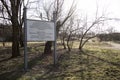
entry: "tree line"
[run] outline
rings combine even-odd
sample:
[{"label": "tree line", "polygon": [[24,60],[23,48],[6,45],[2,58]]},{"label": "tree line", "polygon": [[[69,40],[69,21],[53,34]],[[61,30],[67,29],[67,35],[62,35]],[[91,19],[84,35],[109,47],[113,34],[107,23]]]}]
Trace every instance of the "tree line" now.
[{"label": "tree line", "polygon": [[100,41],[120,41],[120,33],[109,33],[107,34],[98,34],[98,39],[99,37]]}]

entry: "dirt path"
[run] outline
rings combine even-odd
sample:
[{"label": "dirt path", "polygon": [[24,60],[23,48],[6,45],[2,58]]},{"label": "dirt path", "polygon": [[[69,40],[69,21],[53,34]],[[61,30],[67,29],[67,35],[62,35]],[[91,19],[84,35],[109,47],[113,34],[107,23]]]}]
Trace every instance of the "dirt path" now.
[{"label": "dirt path", "polygon": [[119,44],[112,42],[106,42],[112,46],[110,48],[116,49],[120,49],[120,44]]}]

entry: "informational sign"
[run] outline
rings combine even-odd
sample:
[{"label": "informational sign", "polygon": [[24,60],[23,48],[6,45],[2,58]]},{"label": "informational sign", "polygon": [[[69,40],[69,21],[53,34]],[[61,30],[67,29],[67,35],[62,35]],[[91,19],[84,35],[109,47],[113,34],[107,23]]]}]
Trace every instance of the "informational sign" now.
[{"label": "informational sign", "polygon": [[43,21],[37,20],[29,20],[28,18],[27,23],[27,41],[54,41],[55,39],[54,35],[55,35],[54,31],[55,33],[54,29],[55,27],[54,26],[54,22]]}]

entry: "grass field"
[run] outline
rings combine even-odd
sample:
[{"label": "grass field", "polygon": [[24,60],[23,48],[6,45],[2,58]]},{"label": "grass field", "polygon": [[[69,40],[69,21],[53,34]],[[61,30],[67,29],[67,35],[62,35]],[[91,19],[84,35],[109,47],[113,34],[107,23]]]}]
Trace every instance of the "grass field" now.
[{"label": "grass field", "polygon": [[0,80],[120,80],[120,50],[118,49],[111,48],[112,45],[109,44],[104,42],[102,43],[88,43],[84,48],[84,52],[80,52],[77,48],[78,44],[76,41],[74,44],[74,47],[71,52],[69,52],[66,50],[60,49],[63,48],[59,46],[57,53],[61,55],[60,56],[58,62],[56,66],[53,65],[53,61],[52,54],[50,55],[42,55],[44,47],[41,43],[32,43],[28,44],[29,63],[29,67],[28,72],[24,72],[23,69],[24,64],[23,63],[23,50],[21,47],[21,56],[17,58],[9,59],[9,58],[11,55],[11,50],[9,47],[5,48],[1,47],[0,52]]}]

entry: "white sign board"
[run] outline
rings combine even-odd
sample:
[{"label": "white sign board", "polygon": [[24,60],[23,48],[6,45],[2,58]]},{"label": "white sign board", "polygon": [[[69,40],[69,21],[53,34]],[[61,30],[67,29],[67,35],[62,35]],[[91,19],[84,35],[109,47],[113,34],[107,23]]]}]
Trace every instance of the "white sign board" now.
[{"label": "white sign board", "polygon": [[54,37],[55,39],[54,34],[55,36],[54,31],[55,33],[54,28],[54,24],[55,23],[46,21],[34,20],[29,20],[28,18],[27,23],[27,41],[54,41],[55,40]]}]

